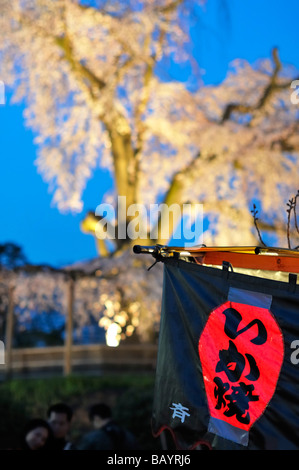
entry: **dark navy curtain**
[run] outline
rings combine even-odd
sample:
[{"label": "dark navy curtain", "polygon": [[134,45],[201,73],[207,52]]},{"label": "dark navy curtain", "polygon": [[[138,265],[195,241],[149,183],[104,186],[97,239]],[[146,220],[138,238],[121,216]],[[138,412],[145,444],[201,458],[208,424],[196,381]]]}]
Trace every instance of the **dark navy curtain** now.
[{"label": "dark navy curtain", "polygon": [[296,282],[296,276],[290,275],[289,282],[280,282],[232,272],[228,268],[219,269],[202,266],[180,260],[164,259],[164,279],[152,425],[153,434],[157,436],[162,431],[166,429],[171,433],[178,449],[195,449],[204,444],[211,449],[237,449],[241,450],[266,449],[286,450],[299,448],[299,287]]}]

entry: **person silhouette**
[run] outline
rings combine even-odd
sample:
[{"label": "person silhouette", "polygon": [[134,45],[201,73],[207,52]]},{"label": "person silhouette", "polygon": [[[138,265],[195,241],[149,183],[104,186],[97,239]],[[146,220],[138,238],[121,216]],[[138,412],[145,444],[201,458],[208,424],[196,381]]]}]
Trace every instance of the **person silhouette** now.
[{"label": "person silhouette", "polygon": [[139,448],[138,442],[133,434],[115,421],[113,417],[111,408],[106,403],[96,403],[89,408],[89,419],[94,429],[83,436],[77,445],[77,450],[138,450]]}]

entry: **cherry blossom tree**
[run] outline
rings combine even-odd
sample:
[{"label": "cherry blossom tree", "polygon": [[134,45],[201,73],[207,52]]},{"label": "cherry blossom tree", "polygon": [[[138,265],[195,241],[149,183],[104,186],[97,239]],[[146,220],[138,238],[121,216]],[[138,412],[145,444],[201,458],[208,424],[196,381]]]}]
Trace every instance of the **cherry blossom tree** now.
[{"label": "cherry blossom tree", "polygon": [[[70,0],[1,0],[1,32],[2,42],[1,59],[4,81],[12,87],[15,101],[23,99],[26,105],[25,122],[35,131],[39,154],[35,164],[52,189],[54,202],[61,211],[82,211],[82,197],[86,183],[98,165],[108,168],[114,176],[114,193],[107,195],[106,202],[117,204],[117,196],[124,196],[127,204],[114,222],[128,223],[130,219],[127,208],[133,204],[150,204],[158,201],[167,205],[188,203],[203,204],[209,226],[204,237],[205,243],[229,244],[257,242],[251,210],[253,200],[258,200],[269,228],[278,234],[284,223],[279,208],[297,188],[298,158],[298,109],[290,100],[290,84],[297,74],[291,66],[283,67],[276,49],[271,57],[252,65],[242,60],[236,60],[223,83],[216,86],[203,86],[196,66],[192,71],[192,89],[187,84],[166,75],[166,60],[170,58],[182,65],[194,65],[190,50],[190,27],[195,25],[200,2],[184,0],[101,1],[85,2]],[[166,242],[161,237],[160,226],[154,242]],[[116,232],[117,249],[127,241],[118,237]],[[95,207],[102,202],[95,200]]]},{"label": "cherry blossom tree", "polygon": [[63,317],[66,325],[70,307],[69,299],[70,279],[74,279],[74,295],[73,304],[71,308],[73,321],[73,341],[80,343],[84,328],[98,325],[106,335],[106,340],[109,345],[109,340],[115,345],[129,337],[134,341],[149,342],[155,341],[159,330],[160,306],[162,291],[162,268],[160,264],[155,269],[148,271],[149,263],[145,258],[135,258],[126,250],[112,259],[107,257],[93,260],[88,266],[84,263],[64,269],[56,269],[45,266],[37,266],[27,265],[11,269],[3,268],[0,272],[0,331],[5,324],[10,302],[13,302],[14,316],[14,336],[20,338],[30,332],[34,318],[42,314],[48,332],[52,322],[50,313],[59,315],[59,325],[63,325]]}]

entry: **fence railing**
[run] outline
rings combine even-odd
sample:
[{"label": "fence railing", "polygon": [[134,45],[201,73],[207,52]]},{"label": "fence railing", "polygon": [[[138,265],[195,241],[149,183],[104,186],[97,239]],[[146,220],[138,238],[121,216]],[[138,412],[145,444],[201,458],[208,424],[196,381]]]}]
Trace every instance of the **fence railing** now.
[{"label": "fence railing", "polygon": [[8,289],[8,299],[4,338],[1,342],[4,350],[4,360],[0,360],[0,379],[23,375],[27,376],[54,373],[61,373],[66,376],[76,371],[84,372],[109,370],[130,369],[134,368],[145,370],[154,369],[156,364],[157,346],[153,344],[141,343],[121,343],[116,347],[111,347],[104,344],[89,344],[83,345],[73,344],[74,308],[74,297],[75,281],[71,276],[67,281],[67,306],[65,327],[64,344],[60,346],[54,346],[18,348],[14,347],[14,325],[16,320],[15,313],[15,285],[10,285]]},{"label": "fence railing", "polygon": [[10,349],[10,361],[0,365],[0,376],[2,379],[22,376],[26,377],[56,373],[66,375],[76,372],[85,373],[101,373],[109,370],[113,371],[127,370],[154,371],[156,366],[157,346],[150,344],[120,344],[116,349],[103,344],[95,345],[72,345],[71,348],[64,346],[57,346]]}]

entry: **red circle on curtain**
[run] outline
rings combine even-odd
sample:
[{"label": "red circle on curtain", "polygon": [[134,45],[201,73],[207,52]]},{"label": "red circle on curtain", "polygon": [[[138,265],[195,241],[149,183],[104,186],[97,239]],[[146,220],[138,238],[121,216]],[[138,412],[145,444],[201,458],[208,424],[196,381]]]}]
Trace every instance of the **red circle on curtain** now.
[{"label": "red circle on curtain", "polygon": [[256,420],[261,416],[272,397],[275,391],[284,356],[284,349],[282,333],[272,313],[267,309],[250,305],[228,301],[212,311],[200,337],[198,347],[210,415],[240,429],[248,431]]}]

